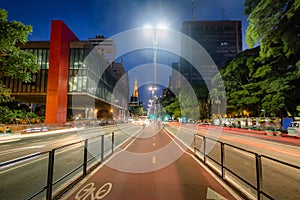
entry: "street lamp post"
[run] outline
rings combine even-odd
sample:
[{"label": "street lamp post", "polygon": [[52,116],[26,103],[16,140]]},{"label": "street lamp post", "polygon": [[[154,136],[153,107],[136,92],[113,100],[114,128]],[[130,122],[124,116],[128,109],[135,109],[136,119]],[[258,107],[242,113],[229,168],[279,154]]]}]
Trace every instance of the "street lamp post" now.
[{"label": "street lamp post", "polygon": [[157,58],[158,40],[158,35],[163,36],[163,31],[166,30],[167,26],[163,24],[160,24],[155,27],[148,26],[147,28],[147,25],[144,29],[147,35],[152,36],[152,42],[154,53],[153,61],[154,69],[154,86],[155,90],[153,90],[153,95],[155,99],[156,96],[156,86],[157,82],[156,77],[157,71],[156,73],[157,63]]},{"label": "street lamp post", "polygon": [[[145,29],[144,29],[147,35],[151,35],[152,37],[152,41],[154,52],[153,62],[154,68],[154,87],[151,87],[148,89],[152,91],[152,97],[154,101],[154,116],[156,120],[156,102],[157,98],[156,93],[157,88],[156,86],[157,82],[156,77],[156,66],[157,58],[158,40],[158,31],[165,30],[166,28],[166,26],[162,24],[157,25],[159,26],[153,27],[145,27]],[[160,34],[161,36],[163,35],[161,34]]]},{"label": "street lamp post", "polygon": [[157,88],[155,87],[149,87],[150,92],[151,90],[152,96],[152,100],[150,100],[151,104],[151,108],[153,104],[153,111],[154,119],[156,119],[156,98],[157,100],[156,96],[156,92]]}]

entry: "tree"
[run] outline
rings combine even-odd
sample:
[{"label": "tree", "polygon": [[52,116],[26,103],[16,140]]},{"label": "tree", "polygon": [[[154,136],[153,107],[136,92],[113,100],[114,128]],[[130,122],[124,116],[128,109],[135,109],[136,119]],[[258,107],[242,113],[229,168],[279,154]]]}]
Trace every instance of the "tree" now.
[{"label": "tree", "polygon": [[21,50],[17,45],[18,43],[25,44],[28,39],[28,34],[32,32],[32,26],[25,25],[20,22],[15,21],[9,22],[7,20],[7,13],[4,9],[0,9],[0,62],[1,76],[8,76],[14,78],[19,78],[25,82],[31,82],[31,73],[35,73],[39,71],[39,66],[36,62],[36,57],[28,51]]},{"label": "tree", "polygon": [[252,47],[258,42],[260,45],[259,57],[255,60],[261,62],[261,66],[255,71],[254,77],[261,80],[262,89],[265,93],[261,103],[264,110],[282,115],[290,115],[294,113],[300,99],[300,42],[299,38],[300,32],[300,0],[246,0],[245,4],[246,8],[244,13],[249,15],[248,19],[249,23],[246,33],[246,40],[249,46]]},{"label": "tree", "polygon": [[[261,64],[257,59],[259,55],[259,47],[255,47],[257,48],[249,49],[244,51],[238,55],[224,68],[220,71],[222,80],[223,79],[226,92],[227,106],[227,113],[231,116],[236,116],[240,114],[243,110],[251,111],[251,114],[257,117],[261,109],[261,105],[263,94],[262,84],[260,81],[263,79],[256,78],[254,75],[257,71]],[[213,80],[215,82],[218,77],[214,77]]]},{"label": "tree", "polygon": [[[18,44],[25,44],[28,39],[28,34],[32,32],[32,27],[27,25],[22,24],[21,22],[13,21],[11,22],[7,21],[7,13],[4,9],[0,9],[0,93],[1,91],[0,99],[0,103],[3,103],[11,101],[10,92],[1,81],[1,77],[4,76],[20,79],[25,82],[31,82],[31,74],[38,72],[40,67],[36,63],[36,57],[28,51],[21,50],[18,46]],[[9,116],[13,114],[8,114],[9,109],[6,107],[0,107],[0,112],[4,118],[0,118],[0,120],[8,121],[5,116]]]},{"label": "tree", "polygon": [[168,113],[171,117],[172,115],[174,119],[180,118],[181,116],[181,111],[179,101],[177,97],[172,100],[174,101],[170,101],[168,105],[165,106],[166,111],[167,115]]},{"label": "tree", "polygon": [[192,87],[195,92],[196,95],[198,100],[199,108],[199,112],[200,118],[201,120],[210,118],[209,117],[210,113],[209,107],[210,109],[209,93],[208,89],[205,83],[200,83],[196,84],[193,84]]},{"label": "tree", "polygon": [[136,117],[145,115],[144,107],[142,106],[135,106],[131,108],[130,112],[133,117]]}]

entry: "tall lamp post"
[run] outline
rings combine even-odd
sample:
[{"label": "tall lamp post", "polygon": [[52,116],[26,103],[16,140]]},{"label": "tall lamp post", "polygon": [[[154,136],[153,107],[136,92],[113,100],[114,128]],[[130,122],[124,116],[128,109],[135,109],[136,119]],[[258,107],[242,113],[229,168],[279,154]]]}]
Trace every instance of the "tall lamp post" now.
[{"label": "tall lamp post", "polygon": [[157,88],[155,87],[150,86],[149,89],[150,90],[152,94],[151,106],[151,108],[153,104],[153,111],[154,119],[156,119],[156,108],[157,110],[156,105],[156,101],[157,97],[156,96],[156,92]]},{"label": "tall lamp post", "polygon": [[147,35],[152,37],[153,53],[153,62],[154,80],[154,86],[155,90],[152,90],[153,94],[152,92],[154,99],[156,96],[156,64],[157,52],[158,36],[163,36],[165,31],[167,28],[167,26],[163,24],[160,24],[155,27],[149,26],[145,26],[144,31],[146,34]]},{"label": "tall lamp post", "polygon": [[152,42],[154,53],[153,61],[154,67],[154,87],[151,87],[148,89],[152,91],[152,97],[154,101],[154,116],[156,120],[156,98],[157,100],[156,92],[157,88],[156,86],[157,82],[156,77],[156,71],[157,55],[158,35],[162,37],[164,32],[167,28],[167,26],[163,24],[159,24],[159,25],[155,27],[149,26],[145,26],[144,30],[146,34],[147,35],[152,36]]}]

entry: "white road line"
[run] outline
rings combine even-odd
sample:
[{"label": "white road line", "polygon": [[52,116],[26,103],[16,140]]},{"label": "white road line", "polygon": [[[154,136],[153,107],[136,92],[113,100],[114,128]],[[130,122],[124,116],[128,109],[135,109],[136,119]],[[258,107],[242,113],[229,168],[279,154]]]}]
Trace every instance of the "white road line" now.
[{"label": "white road line", "polygon": [[[42,155],[36,156],[28,159],[13,163],[0,168],[0,169],[4,169],[10,166],[14,166],[15,167],[12,167],[8,169],[4,170],[0,172],[0,175],[16,169],[24,166],[39,161],[43,159],[47,159],[48,161],[48,154],[44,154]],[[75,148],[77,148],[75,144],[74,147],[73,147],[69,149],[68,148],[61,151],[57,151],[56,154],[60,154],[66,152],[64,151],[69,151]],[[36,152],[34,153],[38,153],[40,152]],[[19,164],[22,163],[24,164]],[[13,165],[17,165],[15,166]]]},{"label": "white road line", "polygon": [[[176,142],[174,138],[178,138],[174,134],[168,131],[166,131],[168,136],[169,137],[173,140],[178,147],[186,154],[193,158],[196,162],[202,166],[213,178],[218,182],[233,196],[238,200],[242,200],[242,198],[231,188],[225,183],[214,173],[204,164],[200,161],[192,154],[187,152],[188,151],[183,150],[181,146]],[[181,142],[181,143],[193,152],[193,149],[185,144],[186,143]],[[173,135],[174,137],[173,139],[169,134]],[[178,140],[180,141],[179,138]]]},{"label": "white road line", "polygon": [[28,149],[41,148],[45,146],[46,145],[39,145],[37,146],[31,146],[18,148],[10,150],[0,152],[0,155],[4,155],[13,153],[26,150]]},{"label": "white road line", "polygon": [[6,143],[10,142],[19,141],[21,139],[10,139],[6,140],[0,141],[0,145],[2,143]]},{"label": "white road line", "polygon": [[152,158],[152,164],[156,164],[156,157],[154,155]]}]

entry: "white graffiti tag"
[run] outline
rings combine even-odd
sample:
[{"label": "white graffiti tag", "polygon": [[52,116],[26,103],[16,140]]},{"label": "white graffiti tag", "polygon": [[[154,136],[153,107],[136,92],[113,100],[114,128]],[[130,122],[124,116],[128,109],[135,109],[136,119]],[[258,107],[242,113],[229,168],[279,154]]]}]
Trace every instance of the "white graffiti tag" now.
[{"label": "white graffiti tag", "polygon": [[89,196],[91,200],[97,200],[102,199],[106,196],[108,195],[112,188],[112,183],[106,183],[97,190],[96,193],[94,193],[96,189],[95,185],[94,183],[90,183],[86,185],[76,194],[75,199],[78,200],[86,200]]}]

